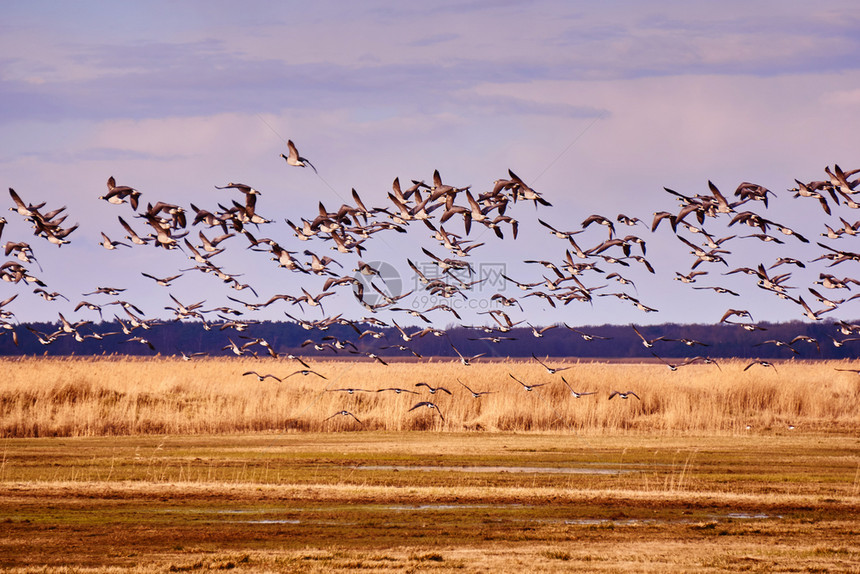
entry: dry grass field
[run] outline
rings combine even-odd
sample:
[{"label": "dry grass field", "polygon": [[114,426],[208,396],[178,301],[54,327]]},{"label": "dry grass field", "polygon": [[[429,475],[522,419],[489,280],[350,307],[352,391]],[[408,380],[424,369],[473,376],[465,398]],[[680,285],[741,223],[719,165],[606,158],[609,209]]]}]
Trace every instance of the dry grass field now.
[{"label": "dry grass field", "polygon": [[[552,376],[532,361],[461,364],[448,362],[379,364],[314,361],[309,366],[328,378],[296,375],[282,382],[241,375],[248,370],[285,376],[301,368],[290,361],[211,359],[187,362],[170,359],[31,359],[3,361],[0,385],[0,572],[128,573],[227,570],[251,572],[860,572],[860,378],[843,363],[778,363],[775,369],[734,361],[669,370],[663,364],[547,363],[570,368]],[[419,390],[417,395],[390,391],[348,394],[336,388]],[[606,400],[611,390],[634,390],[641,398]],[[563,375],[576,391],[594,391],[598,394],[575,399],[559,378]],[[454,395],[429,394],[421,382],[448,387]],[[439,405],[444,421],[434,409],[407,409],[428,399]],[[476,400],[456,380],[476,390],[493,392]],[[548,383],[527,392],[509,373],[530,385]],[[327,417],[346,408],[362,421],[346,416]]]},{"label": "dry grass field", "polygon": [[[549,362],[552,367],[570,367],[552,375],[534,361],[477,362],[468,367],[454,361],[394,362],[387,366],[371,362],[309,361],[310,368],[323,376],[295,374],[282,382],[241,375],[250,370],[283,378],[303,367],[290,360],[204,359],[187,362],[169,358],[26,358],[0,360],[0,437],[87,436],[155,434],[200,434],[269,431],[430,430],[543,431],[593,435],[627,433],[667,434],[690,433],[739,434],[752,431],[798,429],[831,432],[857,429],[860,410],[860,374],[835,370],[859,366],[848,362],[782,362],[773,368],[756,365],[745,371],[748,361],[726,360],[717,365],[695,364],[672,371],[657,363]],[[612,390],[634,391],[640,398],[606,400]],[[431,395],[421,382],[450,389],[451,396],[441,391]],[[597,392],[577,400],[561,380],[562,376],[576,392]],[[439,407],[408,410],[420,401],[431,401]],[[476,399],[457,380],[476,391],[491,391]],[[536,387],[530,393],[509,375]],[[346,409],[361,422],[349,416],[328,417]],[[395,387],[416,392],[377,391]],[[362,389],[351,394],[340,389]]]}]

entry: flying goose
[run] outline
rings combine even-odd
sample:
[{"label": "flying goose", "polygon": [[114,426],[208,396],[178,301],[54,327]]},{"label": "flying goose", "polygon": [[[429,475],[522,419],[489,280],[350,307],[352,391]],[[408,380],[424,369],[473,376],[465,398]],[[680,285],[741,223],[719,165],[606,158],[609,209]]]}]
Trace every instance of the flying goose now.
[{"label": "flying goose", "polygon": [[133,210],[137,211],[139,198],[142,193],[137,190],[127,186],[117,186],[114,178],[112,175],[107,181],[108,194],[98,198],[117,205],[125,203],[127,198]]},{"label": "flying goose", "polygon": [[358,423],[363,426],[362,421],[358,419],[355,415],[350,412],[346,410],[341,410],[326,418],[323,422],[327,421],[338,416],[349,416],[353,418]]},{"label": "flying goose", "polygon": [[451,347],[460,358],[460,362],[465,366],[470,366],[472,360],[476,359],[485,355],[487,353],[482,353],[475,355],[471,357],[466,357],[460,353],[460,352],[453,344],[449,342]]},{"label": "flying goose", "polygon": [[305,167],[310,166],[317,174],[317,170],[310,161],[305,158],[300,156],[297,149],[291,139],[287,143],[289,155],[280,154],[280,157],[284,159],[288,165],[300,167]]},{"label": "flying goose", "polygon": [[294,372],[286,376],[281,380],[286,380],[286,379],[298,374],[305,376],[312,374],[317,376],[325,380],[328,378],[312,370],[308,369],[303,369]]},{"label": "flying goose", "polygon": [[622,399],[627,399],[631,396],[636,397],[638,401],[642,399],[633,391],[622,392],[614,390],[609,394],[608,400],[610,400],[617,396]]},{"label": "flying goose", "polygon": [[436,394],[437,391],[441,391],[449,395],[453,395],[447,388],[439,386],[440,387],[434,387],[425,382],[421,382],[414,385],[417,387],[425,386],[430,394]]},{"label": "flying goose", "polygon": [[562,375],[561,379],[568,388],[573,396],[578,399],[585,396],[596,394],[596,392],[578,392],[573,389]]},{"label": "flying goose", "polygon": [[631,327],[637,335],[642,341],[643,346],[647,348],[652,348],[657,341],[666,340],[665,336],[661,336],[656,338],[650,339],[646,339],[643,334],[639,331],[635,325],[631,325]]},{"label": "flying goose", "polygon": [[773,368],[775,372],[778,372],[775,366],[771,363],[767,361],[761,360],[755,360],[747,365],[742,371],[746,371],[755,365],[760,365],[760,366]]},{"label": "flying goose", "polygon": [[436,410],[443,422],[445,421],[444,417],[441,412],[438,406],[434,403],[427,401],[421,401],[410,408],[407,412],[410,412],[421,407],[425,407]]},{"label": "flying goose", "polygon": [[570,366],[566,367],[553,368],[548,366],[543,362],[533,353],[532,354],[533,359],[546,369],[549,374],[551,375],[564,370],[571,368]]},{"label": "flying goose", "polygon": [[261,374],[256,371],[252,370],[253,371],[248,371],[244,372],[242,376],[247,376],[251,375],[256,377],[259,381],[263,381],[267,378],[271,378],[278,382],[282,382],[282,379],[274,375],[270,374]]},{"label": "flying goose", "polygon": [[166,287],[170,286],[172,281],[182,277],[182,273],[173,276],[162,278],[156,277],[147,273],[141,272],[141,276],[142,275],[155,281],[158,285]]},{"label": "flying goose", "polygon": [[419,394],[415,391],[401,388],[392,387],[388,387],[390,388],[385,388],[379,389],[375,392],[379,392],[392,391],[397,394],[406,393],[415,394]]},{"label": "flying goose", "polygon": [[457,381],[460,385],[467,389],[474,398],[479,398],[484,395],[495,393],[497,391],[474,391],[457,378]]},{"label": "flying goose", "polygon": [[108,250],[115,250],[119,246],[123,246],[130,247],[130,245],[121,242],[116,240],[112,240],[103,232],[101,232],[102,240],[99,244]]},{"label": "flying goose", "polygon": [[510,373],[509,374],[510,377],[521,385],[525,390],[525,391],[529,392],[541,386],[543,386],[550,383],[543,383],[528,385],[515,377]]}]

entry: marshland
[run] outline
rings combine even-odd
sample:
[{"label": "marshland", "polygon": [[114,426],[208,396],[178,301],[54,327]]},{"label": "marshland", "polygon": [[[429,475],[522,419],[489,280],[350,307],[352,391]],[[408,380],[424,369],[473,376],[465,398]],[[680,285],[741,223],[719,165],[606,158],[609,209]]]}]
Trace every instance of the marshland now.
[{"label": "marshland", "polygon": [[[547,360],[558,372],[551,375],[535,361],[476,362],[468,367],[451,361],[373,363],[311,361],[309,367],[327,378],[298,374],[280,381],[242,373],[287,375],[303,368],[290,360],[127,358],[24,358],[4,360],[0,397],[3,436],[0,469],[0,567],[9,572],[137,572],[229,569],[258,572],[403,571],[472,572],[555,571],[768,571],[804,568],[850,572],[860,561],[857,514],[860,509],[860,464],[856,417],[860,383],[847,362],[787,362],[745,370],[748,360],[727,360],[670,371],[662,364]],[[612,390],[633,391],[641,398],[607,399]],[[440,408],[408,410],[416,403],[430,400]],[[488,394],[476,398],[457,381]],[[578,392],[595,392],[576,399],[561,377]],[[527,392],[510,374],[535,387]],[[346,409],[360,419],[332,415]],[[419,393],[376,391],[394,387]]]}]

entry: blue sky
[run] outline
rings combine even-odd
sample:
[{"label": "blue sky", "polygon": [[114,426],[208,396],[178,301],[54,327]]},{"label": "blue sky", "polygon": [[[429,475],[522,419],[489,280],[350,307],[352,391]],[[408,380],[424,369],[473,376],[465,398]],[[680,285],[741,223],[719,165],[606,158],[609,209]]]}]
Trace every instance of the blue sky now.
[{"label": "blue sky", "polygon": [[[61,249],[31,235],[27,223],[11,212],[1,241],[29,240],[44,270],[39,276],[75,303],[97,285],[118,284],[151,315],[163,315],[168,292],[145,281],[138,273],[166,274],[189,265],[183,254],[145,248],[108,252],[97,245],[101,231],[121,239],[116,216],[131,217],[130,210],[98,201],[109,175],[142,191],[146,200],[212,207],[233,197],[213,187],[237,180],[261,189],[260,210],[278,222],[259,232],[289,243],[291,235],[282,220],[315,216],[319,200],[332,210],[347,200],[353,187],[369,205],[384,206],[393,179],[429,181],[437,168],[447,183],[483,192],[511,169],[552,201],[553,209],[515,208],[522,225],[518,241],[497,241],[488,233],[475,260],[505,265],[518,280],[540,280],[540,272],[522,259],[563,259],[565,248],[536,224],[537,217],[571,231],[591,213],[635,215],[650,223],[653,212],[678,208],[663,186],[691,195],[707,192],[710,179],[728,196],[743,180],[759,183],[779,194],[765,214],[815,237],[841,215],[853,223],[857,214],[848,209],[827,219],[816,204],[790,199],[794,180],[825,179],[824,166],[860,167],[855,119],[860,116],[860,13],[853,2],[596,2],[443,2],[406,6],[394,2],[112,3],[5,2],[0,9],[0,169],[4,182],[29,202],[68,207],[69,221],[82,224]],[[759,320],[800,319],[799,311],[739,278],[708,277],[744,291],[740,301],[690,289],[672,280],[675,271],[688,271],[692,256],[664,227],[653,233],[639,226],[657,275],[619,268],[635,280],[640,298],[661,312],[646,315],[611,297],[554,311],[535,298],[527,302],[527,316],[536,323],[564,320],[576,324],[717,320],[728,306],[750,308]],[[236,242],[220,258],[258,286],[262,298],[303,286],[318,290],[320,281],[297,279]],[[373,239],[363,260],[390,261],[402,269],[406,258],[420,259],[420,246],[434,247],[424,229],[412,229],[407,238]],[[817,247],[769,246],[748,238],[732,245],[731,266],[754,266],[787,254],[808,260],[822,253]],[[0,298],[21,291],[12,308],[20,320],[52,320],[70,305],[43,302],[21,285],[2,284]],[[186,276],[171,294],[216,305],[235,294],[207,277]],[[288,168],[279,157],[289,137],[320,171]],[[821,269],[793,272],[799,289],[804,291]],[[346,300],[330,305],[356,317],[363,314]],[[585,244],[602,241],[599,231],[583,233]],[[286,245],[328,252],[327,245]],[[343,267],[352,268],[356,258],[343,256]],[[850,237],[834,245],[851,250]],[[834,274],[853,274],[847,263]],[[848,305],[840,316],[858,316]]]}]

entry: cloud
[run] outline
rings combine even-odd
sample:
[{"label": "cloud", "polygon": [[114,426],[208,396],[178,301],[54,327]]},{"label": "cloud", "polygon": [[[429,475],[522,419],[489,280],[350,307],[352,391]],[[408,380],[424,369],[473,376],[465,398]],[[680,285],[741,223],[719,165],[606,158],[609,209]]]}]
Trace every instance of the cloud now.
[{"label": "cloud", "polygon": [[[784,196],[797,179],[821,179],[823,166],[836,162],[850,170],[856,146],[845,121],[860,103],[857,24],[851,3],[823,1],[812,12],[805,3],[729,4],[723,18],[696,4],[616,2],[585,7],[550,1],[530,4],[483,2],[410,5],[321,3],[295,11],[280,3],[265,4],[265,16],[226,4],[222,12],[192,2],[175,9],[164,3],[126,15],[128,8],[61,10],[57,17],[16,8],[0,40],[1,123],[5,136],[0,146],[4,177],[31,200],[65,205],[82,224],[76,244],[46,251],[46,262],[72,267],[70,259],[91,257],[85,246],[114,263],[117,256],[95,247],[99,229],[115,232],[117,208],[96,200],[109,174],[144,191],[146,199],[211,206],[227,197],[212,186],[241,180],[263,191],[260,208],[280,219],[314,215],[318,200],[334,208],[356,187],[369,205],[383,205],[393,178],[429,180],[436,168],[447,182],[483,191],[510,168],[548,196],[557,209],[545,214],[556,225],[574,230],[588,214],[622,212],[648,220],[657,209],[676,207],[663,185],[688,194],[706,193],[709,178],[728,194],[744,179],[761,183]],[[662,309],[654,321],[681,320],[703,313],[702,303],[671,281],[671,271],[690,264],[669,233],[660,230],[648,238],[670,285],[630,270],[645,300]],[[522,238],[493,252],[525,277],[532,271],[519,262],[547,249],[545,229],[533,230],[535,209],[524,204]],[[600,322],[629,320],[629,304],[605,298],[575,316]],[[288,168],[279,157],[285,138],[293,138],[321,172]],[[779,200],[769,210],[791,224],[808,214],[806,203]],[[763,262],[772,253],[746,238],[742,249]],[[147,265],[182,254],[136,250]],[[383,251],[408,255],[409,242],[396,238]],[[91,288],[95,273],[75,280],[75,288]],[[246,258],[239,255],[229,263],[241,270]],[[776,318],[784,311],[763,300]],[[10,225],[6,233],[32,231]],[[134,263],[122,260],[135,276]]]}]

